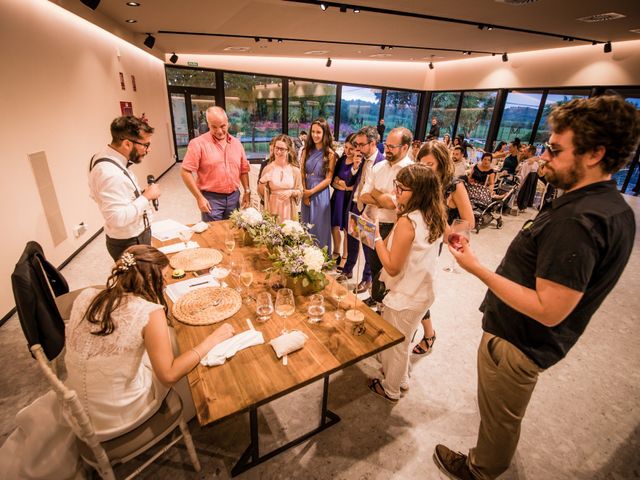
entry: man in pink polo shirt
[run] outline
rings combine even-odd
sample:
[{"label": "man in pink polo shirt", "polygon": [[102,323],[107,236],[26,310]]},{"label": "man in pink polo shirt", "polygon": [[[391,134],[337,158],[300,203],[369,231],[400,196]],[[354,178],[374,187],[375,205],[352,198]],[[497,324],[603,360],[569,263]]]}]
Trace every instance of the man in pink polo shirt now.
[{"label": "man in pink polo shirt", "polygon": [[228,219],[232,211],[240,206],[240,183],[244,191],[242,202],[242,208],[249,206],[250,200],[250,193],[248,172],[250,168],[244,149],[240,141],[228,134],[228,119],[225,111],[220,107],[211,107],[207,109],[206,115],[209,131],[191,140],[182,164],[182,169],[181,173],[183,181],[197,202],[203,221],[211,221]]}]

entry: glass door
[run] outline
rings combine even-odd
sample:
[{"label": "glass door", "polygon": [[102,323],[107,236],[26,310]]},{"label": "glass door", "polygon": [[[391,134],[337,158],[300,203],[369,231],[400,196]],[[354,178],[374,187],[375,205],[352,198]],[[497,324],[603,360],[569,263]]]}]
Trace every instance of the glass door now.
[{"label": "glass door", "polygon": [[209,129],[206,118],[206,110],[210,107],[215,106],[215,95],[205,95],[187,94],[190,98],[192,117],[193,129],[191,138],[193,138],[209,131]]},{"label": "glass door", "polygon": [[171,102],[173,127],[176,149],[177,160],[181,162],[186,152],[187,146],[190,139],[186,103],[187,101],[186,94],[180,93],[171,93]]}]

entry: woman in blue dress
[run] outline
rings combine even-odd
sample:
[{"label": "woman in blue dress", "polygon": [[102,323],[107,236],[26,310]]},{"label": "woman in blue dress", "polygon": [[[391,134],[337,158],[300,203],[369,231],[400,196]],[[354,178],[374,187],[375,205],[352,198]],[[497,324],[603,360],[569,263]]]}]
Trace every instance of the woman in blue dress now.
[{"label": "woman in blue dress", "polygon": [[[352,170],[354,154],[360,154],[351,143],[355,137],[355,133],[351,133],[346,139],[344,145],[344,155],[337,161],[332,182],[333,192],[331,199],[331,225],[332,229],[333,257],[336,262],[336,266],[341,266],[341,260],[347,258],[347,240],[346,236],[347,222],[347,214],[353,187],[347,185],[352,177]],[[345,232],[344,239],[341,232]]]},{"label": "woman in blue dress", "polygon": [[331,253],[331,216],[329,187],[332,180],[336,162],[336,155],[332,149],[332,136],[327,121],[321,117],[313,121],[301,159],[303,187],[303,200],[301,210],[302,221],[313,225],[309,231],[315,238],[319,247],[327,247],[327,251]]}]

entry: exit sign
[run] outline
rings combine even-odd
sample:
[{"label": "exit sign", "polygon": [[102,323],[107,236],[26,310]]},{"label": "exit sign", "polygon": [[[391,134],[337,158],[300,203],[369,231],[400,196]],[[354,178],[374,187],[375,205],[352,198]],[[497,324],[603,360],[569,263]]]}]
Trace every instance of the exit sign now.
[{"label": "exit sign", "polygon": [[187,65],[192,67],[196,67],[198,66],[198,62],[189,61],[188,60]]}]

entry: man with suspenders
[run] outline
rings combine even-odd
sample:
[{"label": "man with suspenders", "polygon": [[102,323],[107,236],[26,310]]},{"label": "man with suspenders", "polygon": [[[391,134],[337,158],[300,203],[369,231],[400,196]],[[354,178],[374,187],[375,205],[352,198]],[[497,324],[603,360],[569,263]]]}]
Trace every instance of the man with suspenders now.
[{"label": "man with suspenders", "polygon": [[155,130],[145,122],[133,116],[121,116],[112,121],[110,128],[112,139],[111,143],[93,157],[90,164],[89,181],[90,196],[97,204],[105,221],[106,246],[109,253],[114,260],[118,259],[127,247],[138,244],[151,244],[150,217],[151,213],[150,202],[160,197],[160,190],[157,184],[148,185],[144,191],[140,188],[134,173],[128,170],[128,165],[140,163],[150,148],[150,138]]}]

